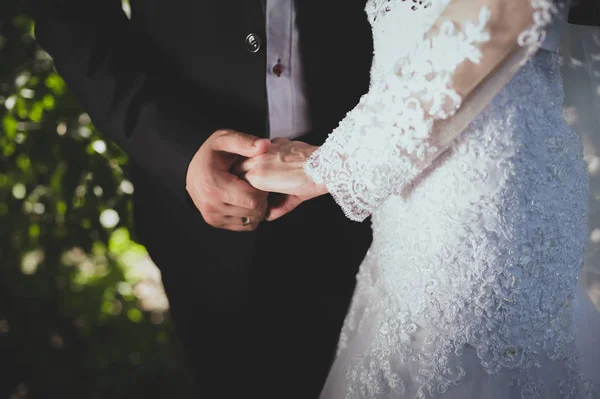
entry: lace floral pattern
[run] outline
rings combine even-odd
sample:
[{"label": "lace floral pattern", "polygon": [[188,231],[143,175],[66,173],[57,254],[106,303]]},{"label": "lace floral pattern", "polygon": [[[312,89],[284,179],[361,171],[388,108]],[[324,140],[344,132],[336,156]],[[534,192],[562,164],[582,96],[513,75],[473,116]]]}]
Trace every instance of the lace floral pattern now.
[{"label": "lace floral pattern", "polygon": [[[462,398],[468,395],[452,394],[464,384],[483,381],[495,387],[495,396],[471,396],[488,399],[518,397],[535,399],[564,398],[599,398],[598,388],[580,378],[571,324],[574,290],[582,266],[587,200],[587,178],[580,139],[567,128],[560,115],[560,87],[555,54],[541,53],[525,66],[443,157],[436,159],[429,174],[417,182],[407,195],[389,197],[373,215],[374,242],[358,274],[356,292],[341,335],[335,368],[340,377],[327,382],[341,390],[334,395],[326,391],[322,398]],[[528,105],[538,97],[558,99],[555,104],[532,111]]]},{"label": "lace floral pattern", "polygon": [[[367,3],[366,10],[373,27],[374,53],[370,90],[332,133],[324,145],[311,156],[305,170],[314,181],[325,185],[350,219],[358,221],[365,220],[388,196],[398,193],[428,165],[439,149],[430,140],[434,120],[447,118],[455,113],[461,105],[461,99],[452,86],[452,78],[458,66],[466,60],[478,63],[481,56],[480,45],[490,39],[485,27],[491,15],[487,7],[481,9],[478,21],[459,27],[447,20],[439,29],[439,33],[430,37],[426,34],[448,4],[449,0],[439,0],[432,2],[392,1],[373,0]],[[550,22],[553,5],[547,0],[531,0],[534,8],[534,24],[519,36],[519,44],[535,52],[545,37],[543,27]],[[415,19],[414,10],[421,10],[419,17]]]},{"label": "lace floral pattern", "polygon": [[[477,45],[490,39],[485,30],[490,10],[482,9],[476,22],[460,27],[447,24],[438,35],[424,41],[407,38],[406,32],[421,39],[448,2],[374,1],[367,4],[367,12],[373,27],[375,50],[370,90],[307,163],[306,171],[314,180],[325,183],[348,217],[359,221],[372,214],[374,240],[357,277],[357,287],[340,338],[337,357],[321,397],[325,399],[459,398],[502,399],[600,398],[599,388],[581,378],[573,335],[572,317],[577,278],[582,266],[586,231],[587,179],[580,140],[561,119],[562,91],[556,55],[540,51],[528,62],[442,156],[430,138],[433,120],[451,117],[462,102],[449,83],[456,66],[465,59],[477,60],[481,56]],[[543,28],[554,9],[549,1],[531,0],[535,11],[533,26],[518,38],[533,54],[544,37]],[[401,41],[389,32],[403,25]],[[557,100],[540,102],[540,98]]]}]

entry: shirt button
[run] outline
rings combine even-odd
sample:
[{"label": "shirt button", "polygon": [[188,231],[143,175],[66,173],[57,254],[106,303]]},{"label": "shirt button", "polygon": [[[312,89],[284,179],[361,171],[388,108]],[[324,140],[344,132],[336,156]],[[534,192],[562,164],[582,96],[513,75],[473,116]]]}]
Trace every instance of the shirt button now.
[{"label": "shirt button", "polygon": [[245,42],[247,50],[253,53],[257,52],[261,49],[262,45],[262,41],[259,35],[255,33],[251,33],[246,36]]},{"label": "shirt button", "polygon": [[280,63],[278,62],[273,68],[272,70],[275,75],[279,77],[282,73],[284,69],[284,66]]}]

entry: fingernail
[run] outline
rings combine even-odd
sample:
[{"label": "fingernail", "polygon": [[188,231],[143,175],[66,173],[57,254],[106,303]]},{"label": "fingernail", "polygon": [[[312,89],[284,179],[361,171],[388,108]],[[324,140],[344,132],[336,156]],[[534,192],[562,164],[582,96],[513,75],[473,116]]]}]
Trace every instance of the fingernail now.
[{"label": "fingernail", "polygon": [[266,140],[268,139],[258,139],[256,140],[255,140],[253,144],[255,148],[256,147],[259,147],[261,142],[265,141]]}]

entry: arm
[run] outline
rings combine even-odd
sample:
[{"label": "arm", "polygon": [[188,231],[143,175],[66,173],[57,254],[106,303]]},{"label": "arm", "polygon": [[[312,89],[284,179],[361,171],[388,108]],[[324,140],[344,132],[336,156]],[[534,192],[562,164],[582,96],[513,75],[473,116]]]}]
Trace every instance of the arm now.
[{"label": "arm", "polygon": [[[203,115],[218,115],[211,111],[211,103],[200,94],[189,103],[187,97],[184,102],[180,93],[172,90],[178,85],[172,81],[167,82],[151,74],[148,70],[152,53],[143,39],[132,31],[129,21],[122,10],[120,0],[83,1],[71,0],[31,0],[31,11],[36,23],[35,32],[38,42],[53,58],[56,68],[89,115],[96,126],[125,151],[133,161],[149,172],[150,176],[155,179],[181,199],[186,199],[186,175],[188,166],[195,152],[209,135],[222,126],[216,126],[217,122]],[[195,121],[191,116],[197,117],[199,109],[207,111]]]},{"label": "arm", "polygon": [[129,156],[131,160],[141,166],[148,174],[185,203],[198,209],[207,223],[214,227],[237,231],[254,230],[264,217],[267,194],[255,189],[228,172],[237,155],[252,157],[268,150],[269,140],[258,140],[254,137],[222,128],[227,122],[227,110],[216,108],[210,97],[201,92],[190,90],[188,94],[176,89],[183,86],[172,74],[151,72],[156,54],[139,32],[135,32],[122,10],[120,0],[79,1],[75,0],[31,0],[37,41],[53,58],[57,69],[98,128],[119,145]]},{"label": "arm", "polygon": [[[389,196],[400,193],[438,156],[442,153],[534,52],[543,39],[543,28],[549,21],[553,5],[547,0],[466,0],[438,1],[439,12],[431,17],[432,22],[423,30],[399,27],[409,26],[414,15],[404,9],[394,10],[378,18],[389,18],[374,25],[375,56],[370,90],[330,135],[322,147],[313,152],[305,166],[306,174],[319,186],[323,184],[352,220],[363,221]],[[398,33],[409,31],[413,36],[396,36],[397,45],[389,37],[395,28]],[[375,30],[379,28],[387,30],[384,34]],[[450,3],[443,8],[440,3]]]}]

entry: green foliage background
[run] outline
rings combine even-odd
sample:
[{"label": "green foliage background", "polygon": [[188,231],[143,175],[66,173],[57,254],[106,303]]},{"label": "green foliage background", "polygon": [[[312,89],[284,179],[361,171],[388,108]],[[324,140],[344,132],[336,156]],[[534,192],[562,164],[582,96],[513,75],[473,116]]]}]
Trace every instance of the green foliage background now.
[{"label": "green foliage background", "polygon": [[152,312],[144,309],[136,292],[136,285],[143,280],[135,265],[146,260],[145,249],[130,239],[132,184],[126,180],[127,157],[96,130],[53,68],[52,59],[36,45],[33,35],[33,21],[21,12],[23,8],[20,0],[1,0],[0,6],[0,269],[0,398],[182,398],[188,395],[190,384],[174,340],[168,314],[164,309]]}]

